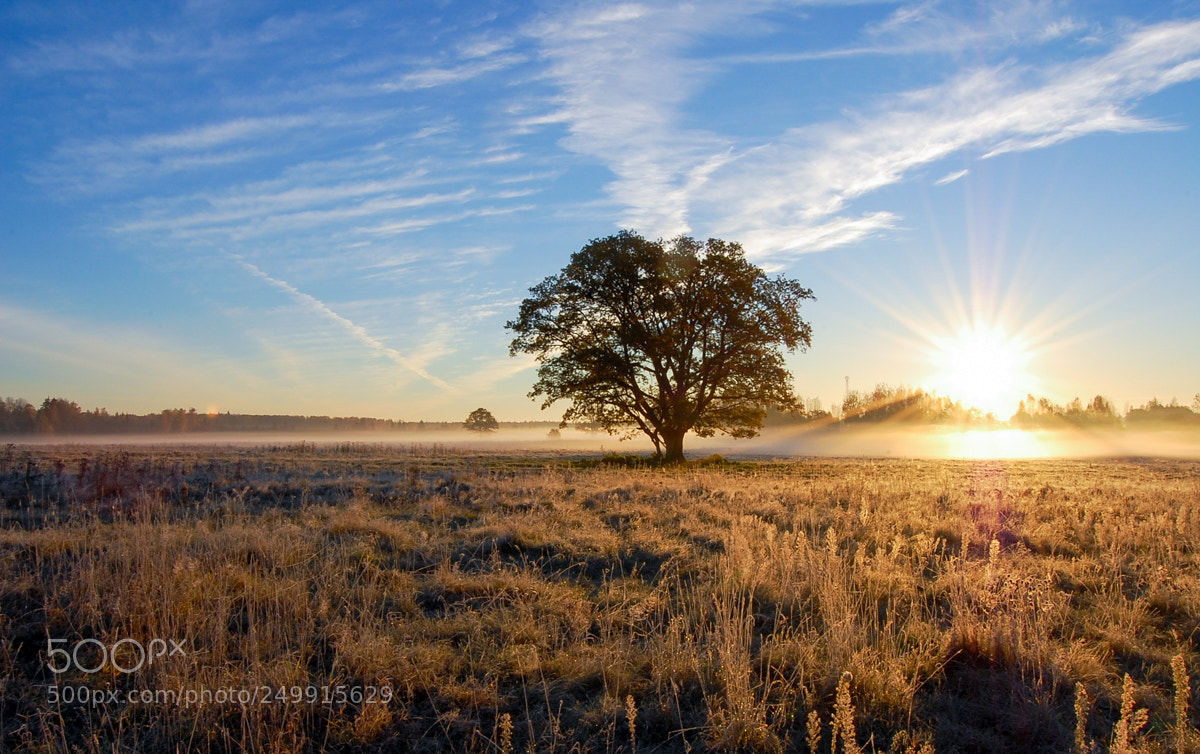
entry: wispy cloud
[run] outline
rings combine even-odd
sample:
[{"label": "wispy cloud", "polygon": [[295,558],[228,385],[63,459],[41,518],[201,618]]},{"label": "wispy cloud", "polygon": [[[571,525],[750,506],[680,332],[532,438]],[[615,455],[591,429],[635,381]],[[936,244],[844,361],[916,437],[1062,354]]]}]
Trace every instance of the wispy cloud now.
[{"label": "wispy cloud", "polygon": [[[195,235],[197,231],[212,236],[216,235],[239,239],[360,221],[373,217],[445,203],[461,203],[473,195],[475,190],[467,189],[451,193],[427,193],[415,196],[381,194],[390,190],[381,185],[360,184],[327,187],[323,190],[308,189],[285,192],[286,196],[267,195],[239,203],[215,198],[212,210],[198,212],[164,211],[118,226],[121,231],[132,232],[168,231],[177,236]],[[421,219],[427,226],[435,221]]]},{"label": "wispy cloud", "polygon": [[[393,80],[382,82],[376,85],[380,90],[385,92],[410,91],[437,87],[460,83],[519,64],[525,60],[523,56],[515,54],[504,54],[487,57],[448,67],[430,66],[423,69],[407,73]],[[471,50],[473,58],[479,50]]]},{"label": "wispy cloud", "polygon": [[301,12],[268,16],[255,27],[232,30],[222,26],[223,14],[196,13],[184,8],[185,23],[169,27],[139,26],[135,29],[124,29],[102,36],[92,36],[90,28],[79,37],[49,41],[35,41],[7,57],[5,62],[11,71],[26,76],[45,76],[63,72],[108,73],[114,69],[131,71],[173,64],[196,65],[238,65],[251,58],[301,39],[342,27],[352,27],[361,21],[353,8],[321,13]]},{"label": "wispy cloud", "polygon": [[963,169],[961,170],[952,172],[935,181],[935,185],[940,186],[947,185],[965,177],[971,172],[967,169]]},{"label": "wispy cloud", "polygon": [[533,114],[521,120],[525,127],[565,122],[570,134],[563,144],[569,149],[603,161],[617,176],[608,190],[627,207],[622,223],[648,232],[670,235],[689,229],[686,197],[721,163],[730,142],[714,134],[680,126],[679,107],[699,89],[704,65],[683,55],[694,35],[719,25],[737,14],[708,3],[685,9],[666,5],[626,3],[612,7],[586,6],[574,13],[544,22],[530,30],[541,42],[549,74],[561,90],[552,113]]},{"label": "wispy cloud", "polygon": [[124,153],[155,154],[177,151],[197,151],[210,149],[254,137],[260,137],[267,134],[276,135],[281,132],[308,125],[315,121],[313,116],[294,116],[270,117],[242,117],[219,123],[184,129],[173,133],[148,135],[136,138],[120,149]]},{"label": "wispy cloud", "polygon": [[730,233],[730,237],[739,238],[750,254],[763,259],[777,259],[795,254],[817,252],[852,244],[898,227],[900,217],[892,212],[879,211],[865,214],[859,217],[835,217],[823,222],[807,222],[801,221],[771,225],[758,223],[739,232]]},{"label": "wispy cloud", "polygon": [[498,35],[487,34],[480,36],[472,37],[456,46],[462,58],[467,59],[486,58],[512,49],[515,43],[513,37],[507,34]]},{"label": "wispy cloud", "polygon": [[[723,207],[733,208],[714,224],[753,240],[756,252],[769,253],[779,250],[810,251],[829,247],[829,243],[807,243],[803,228],[844,212],[853,200],[905,179],[915,169],[969,149],[986,158],[1006,152],[1041,148],[1099,131],[1129,132],[1165,128],[1165,124],[1136,116],[1131,109],[1144,97],[1183,79],[1200,77],[1200,21],[1184,24],[1165,24],[1134,32],[1107,55],[1040,71],[1028,67],[1010,66],[972,70],[941,85],[891,98],[869,116],[794,130],[773,144],[748,153],[709,183],[707,196],[695,197],[717,212]],[[884,212],[855,224],[860,234],[884,229],[896,220]]]},{"label": "wispy cloud", "polygon": [[283,291],[306,308],[342,328],[357,342],[404,369],[420,377],[436,387],[446,391],[453,391],[452,385],[426,371],[425,365],[438,357],[446,355],[447,351],[433,340],[427,343],[415,357],[407,357],[369,333],[366,329],[340,315],[323,302],[282,280],[272,277],[253,264],[235,256],[234,260],[244,269],[254,276]]},{"label": "wispy cloud", "polygon": [[6,62],[10,69],[19,74],[36,76],[68,71],[102,71],[114,68],[129,69],[139,65],[161,63],[177,59],[192,52],[181,51],[181,42],[175,35],[149,34],[142,32],[123,31],[101,40],[73,41],[35,42],[22,52],[9,56]]},{"label": "wispy cloud", "polygon": [[183,241],[201,241],[227,247],[251,242],[276,242],[284,238],[298,239],[304,247],[343,245],[356,234],[381,236],[415,232],[472,217],[485,217],[525,210],[530,205],[517,202],[542,190],[535,185],[518,188],[511,184],[552,179],[553,174],[532,175],[524,164],[525,156],[508,145],[491,146],[475,152],[454,145],[441,151],[421,141],[429,136],[418,131],[414,136],[402,135],[330,160],[306,160],[284,168],[275,178],[215,186],[176,195],[148,196],[134,202],[110,226],[124,234],[151,234]]},{"label": "wispy cloud", "polygon": [[410,217],[403,220],[356,228],[356,232],[374,236],[395,236],[414,232],[438,225],[451,224],[471,217],[493,217],[531,210],[534,206],[526,204],[507,207],[481,206],[455,213],[414,217]]},{"label": "wispy cloud", "polygon": [[886,20],[866,26],[866,37],[871,44],[856,51],[862,54],[952,53],[966,50],[977,51],[1041,44],[1088,30],[1087,26],[1073,18],[1067,11],[1070,6],[1057,0],[1015,0],[976,7],[944,2],[940,0],[922,0],[921,2],[901,4]]},{"label": "wispy cloud", "polygon": [[[717,23],[728,23],[731,11],[711,10],[686,15],[675,8],[624,5],[608,11],[588,10],[541,29],[552,76],[561,89],[560,108],[553,116],[565,120],[571,135],[564,143],[570,149],[603,160],[617,176],[607,189],[624,210],[621,222],[656,235],[692,231],[693,218],[703,218],[704,230],[743,239],[752,252],[765,256],[817,251],[856,241],[898,226],[899,217],[888,210],[848,215],[852,201],[907,178],[916,169],[965,150],[985,158],[1011,151],[1041,148],[1099,131],[1130,132],[1164,128],[1168,125],[1136,115],[1134,108],[1143,98],[1173,84],[1200,77],[1200,22],[1171,22],[1130,30],[1106,53],[1076,61],[1039,67],[1017,63],[975,67],[934,86],[886,97],[865,112],[823,123],[798,127],[760,145],[683,127],[680,112],[687,99],[701,91],[706,70],[687,59],[687,39]],[[994,13],[981,33],[1042,39],[1075,30],[1075,22],[1055,14],[1052,4],[1027,2],[1008,5],[1005,13]],[[933,2],[902,9],[872,32],[881,38],[915,26],[928,30],[929,40],[945,38],[950,22]]]},{"label": "wispy cloud", "polygon": [[247,163],[282,149],[281,138],[292,132],[308,127],[318,121],[315,115],[288,115],[267,117],[243,117],[162,133],[152,133],[124,139],[100,138],[89,141],[75,140],[60,145],[49,160],[31,170],[30,180],[83,194],[107,191],[184,172],[224,165]]}]

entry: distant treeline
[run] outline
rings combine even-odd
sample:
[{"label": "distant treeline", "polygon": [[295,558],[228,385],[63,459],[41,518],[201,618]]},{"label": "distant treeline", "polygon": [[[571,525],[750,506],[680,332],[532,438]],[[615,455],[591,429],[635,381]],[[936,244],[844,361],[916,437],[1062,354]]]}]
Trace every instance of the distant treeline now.
[{"label": "distant treeline", "polygon": [[801,424],[824,425],[851,425],[886,422],[918,425],[995,423],[996,419],[983,414],[979,410],[964,408],[961,403],[920,389],[905,386],[893,387],[880,383],[870,392],[851,390],[841,404],[834,405],[832,412],[823,410],[818,399],[800,399],[801,408],[788,412],[768,412],[766,426],[781,426]]},{"label": "distant treeline", "polygon": [[1107,398],[1098,395],[1085,405],[1079,397],[1062,406],[1046,398],[1029,395],[1019,403],[1016,413],[1009,417],[998,417],[964,405],[949,398],[906,386],[892,387],[881,383],[870,392],[850,391],[843,402],[831,412],[821,410],[819,400],[801,401],[803,408],[789,413],[769,413],[767,424],[776,426],[804,423],[851,425],[882,422],[923,425],[994,425],[1006,423],[1019,428],[1104,427],[1164,425],[1200,427],[1200,394],[1196,395],[1192,408],[1182,406],[1176,400],[1166,405],[1155,399],[1121,416]]},{"label": "distant treeline", "polygon": [[769,426],[804,424],[826,425],[831,424],[850,425],[887,422],[918,425],[996,423],[996,418],[985,415],[977,409],[964,408],[961,403],[920,389],[903,386],[893,387],[880,383],[870,392],[851,390],[842,403],[834,406],[832,412],[823,410],[818,399],[800,399],[801,408],[790,412],[770,412],[765,423]]},{"label": "distant treeline", "polygon": [[1020,427],[1039,427],[1048,428],[1066,425],[1085,427],[1124,426],[1132,427],[1152,426],[1200,427],[1200,394],[1196,394],[1194,409],[1184,406],[1173,400],[1170,404],[1163,404],[1156,398],[1140,407],[1132,408],[1122,417],[1104,396],[1096,396],[1085,406],[1078,397],[1065,405],[1058,405],[1045,398],[1036,398],[1029,396],[1020,404],[1018,412],[1011,418],[1011,423]]},{"label": "distant treeline", "polygon": [[[1104,396],[1096,396],[1086,405],[1078,397],[1064,406],[1031,394],[1020,402],[1017,412],[1006,420],[964,406],[959,402],[916,388],[880,385],[870,392],[851,391],[832,412],[823,410],[818,399],[800,400],[802,408],[789,412],[769,411],[766,426],[889,423],[921,425],[1010,425],[1021,428],[1174,426],[1200,428],[1200,393],[1190,408],[1173,401],[1167,405],[1155,399],[1121,416]],[[201,432],[285,432],[308,433],[429,431],[463,430],[462,422],[401,421],[359,417],[304,416],[200,413],[193,409],[168,409],[154,414],[140,415],[109,412],[103,408],[84,411],[77,403],[61,398],[46,398],[38,408],[22,398],[6,398],[0,401],[0,434],[170,434]],[[557,422],[502,422],[501,427],[556,428]],[[575,429],[598,431],[599,427],[576,423]]]},{"label": "distant treeline", "polygon": [[840,408],[840,420],[847,423],[899,422],[913,424],[969,424],[986,419],[977,409],[966,409],[958,402],[920,389],[901,386],[893,388],[880,383],[870,394],[853,390],[848,393]]},{"label": "distant treeline", "polygon": [[[61,398],[46,398],[38,408],[23,399],[5,398],[0,404],[0,434],[147,434],[209,432],[302,432],[306,433],[462,430],[462,422],[400,421],[358,417],[263,415],[222,413],[212,414],[198,412],[194,409],[169,409],[153,414],[142,415],[119,413],[111,414],[105,409],[83,410],[77,403]],[[551,422],[536,422],[519,426],[558,426]]]}]

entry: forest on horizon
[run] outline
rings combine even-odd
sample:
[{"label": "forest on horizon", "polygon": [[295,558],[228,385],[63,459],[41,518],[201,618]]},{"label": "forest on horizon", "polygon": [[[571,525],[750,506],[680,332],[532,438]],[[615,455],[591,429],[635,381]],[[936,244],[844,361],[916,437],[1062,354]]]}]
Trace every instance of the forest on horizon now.
[{"label": "forest on horizon", "polygon": [[[919,388],[879,386],[869,392],[852,391],[830,411],[823,410],[818,399],[800,399],[798,409],[787,412],[769,410],[764,424],[769,428],[802,424],[846,426],[885,422],[912,425],[1008,426],[1026,429],[1045,429],[1075,427],[1109,428],[1159,426],[1200,428],[1200,392],[1190,407],[1179,404],[1177,399],[1165,404],[1156,399],[1120,414],[1108,399],[1098,395],[1085,405],[1079,398],[1060,405],[1044,397],[1026,396],[1013,415],[1005,420]],[[0,435],[127,434],[163,434],[236,432],[381,432],[462,430],[462,421],[412,421],[359,417],[209,413],[177,408],[150,414],[109,413],[104,407],[85,410],[68,398],[45,398],[39,407],[24,399],[8,397],[0,401]],[[558,428],[558,421],[499,422],[503,428]],[[577,423],[570,426],[589,431],[598,430],[596,426]]]}]

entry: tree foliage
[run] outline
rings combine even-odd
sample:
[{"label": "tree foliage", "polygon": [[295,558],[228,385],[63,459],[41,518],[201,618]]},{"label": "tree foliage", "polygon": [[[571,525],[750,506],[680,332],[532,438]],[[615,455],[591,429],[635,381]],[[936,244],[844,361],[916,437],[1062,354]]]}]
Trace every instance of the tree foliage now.
[{"label": "tree foliage", "polygon": [[1045,397],[1036,397],[1029,393],[1019,404],[1018,409],[1011,419],[1012,425],[1023,428],[1059,428],[1070,426],[1112,427],[1121,425],[1121,417],[1109,399],[1101,395],[1096,395],[1086,406],[1078,396],[1065,405],[1060,405]]},{"label": "tree foliage", "polygon": [[841,420],[846,423],[875,423],[882,422],[912,424],[968,424],[989,420],[976,409],[964,408],[960,402],[916,388],[905,386],[892,387],[880,382],[870,393],[852,390],[847,393],[840,408]]},{"label": "tree foliage", "polygon": [[515,333],[509,352],[534,354],[541,365],[530,398],[544,397],[543,408],[561,400],[571,401],[562,421],[593,421],[612,433],[645,433],[668,461],[683,461],[683,438],[689,430],[706,437],[720,431],[736,437],[755,436],[769,407],[796,408],[796,400],[781,348],[805,350],[811,343],[811,326],[798,315],[801,301],[814,298],[811,291],[784,277],[771,278],[745,259],[741,246],[712,238],[703,243],[685,235],[667,242],[648,240],[628,230],[614,235],[595,240],[573,255],[565,269],[534,286],[507,327]]},{"label": "tree foliage", "polygon": [[1168,404],[1164,404],[1155,398],[1140,407],[1130,410],[1125,418],[1128,426],[1151,426],[1156,425],[1182,427],[1183,426],[1200,427],[1200,413],[1194,412],[1187,407],[1179,405],[1177,400],[1173,400]]},{"label": "tree foliage", "polygon": [[499,423],[490,411],[481,407],[471,412],[463,424],[464,428],[471,431],[482,432],[487,432],[494,431],[499,428]]}]

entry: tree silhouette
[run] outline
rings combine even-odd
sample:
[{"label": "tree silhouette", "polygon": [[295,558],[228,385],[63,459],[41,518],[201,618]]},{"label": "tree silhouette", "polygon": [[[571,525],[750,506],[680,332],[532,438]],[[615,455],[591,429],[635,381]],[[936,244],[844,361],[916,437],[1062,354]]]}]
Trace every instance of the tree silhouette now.
[{"label": "tree silhouette", "polygon": [[37,431],[50,434],[77,431],[82,427],[82,410],[76,403],[60,398],[51,398],[47,397],[37,411]]},{"label": "tree silhouette", "polygon": [[463,426],[467,430],[479,432],[487,432],[494,431],[499,428],[499,424],[491,412],[484,408],[477,408],[469,414],[468,418],[464,421]]},{"label": "tree silhouette", "polygon": [[571,401],[562,419],[592,421],[612,433],[646,434],[667,462],[684,461],[683,440],[688,430],[705,437],[720,431],[739,438],[757,435],[768,407],[794,409],[797,405],[780,347],[804,350],[811,343],[811,327],[797,313],[802,300],[814,298],[811,291],[784,277],[771,278],[745,259],[740,245],[715,239],[702,243],[685,235],[667,242],[650,241],[628,230],[586,244],[560,273],[542,280],[521,304],[518,317],[505,326],[516,333],[509,353],[533,353],[541,365],[530,397],[545,396],[543,408],[559,400]]}]

